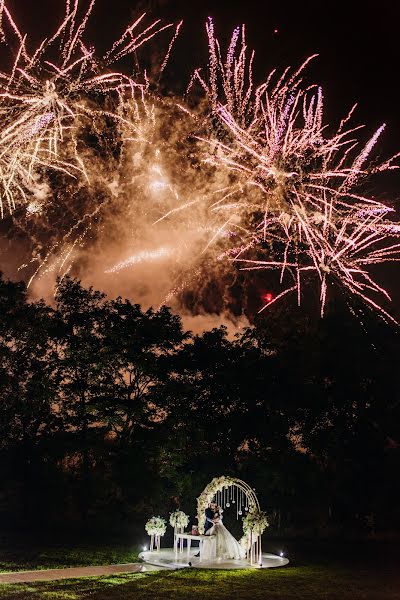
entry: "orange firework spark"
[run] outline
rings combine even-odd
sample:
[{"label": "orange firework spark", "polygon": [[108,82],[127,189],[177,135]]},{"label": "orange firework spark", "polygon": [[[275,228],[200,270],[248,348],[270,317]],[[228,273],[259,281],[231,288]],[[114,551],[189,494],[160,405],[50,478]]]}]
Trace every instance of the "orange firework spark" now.
[{"label": "orange firework spark", "polygon": [[[113,71],[109,68],[118,60],[131,54],[162,31],[171,28],[173,24],[161,25],[159,19],[138,32],[139,26],[145,18],[145,13],[131,24],[103,57],[97,57],[94,48],[86,46],[83,39],[87,23],[95,5],[95,0],[91,1],[82,18],[78,20],[79,0],[67,1],[65,17],[53,36],[42,41],[33,52],[28,52],[27,35],[22,34],[4,2],[0,4],[0,11],[3,41],[7,41],[6,31],[11,30],[11,35],[18,37],[19,47],[10,73],[0,73],[0,118],[2,122],[2,130],[0,136],[0,212],[4,216],[5,206],[11,213],[19,203],[28,202],[29,190],[39,171],[50,169],[63,172],[76,177],[82,174],[88,181],[89,177],[85,163],[78,150],[77,133],[82,122],[100,117],[112,119],[128,127],[134,125],[124,117],[121,108],[126,97],[144,96],[149,85],[145,77],[141,83],[118,71]],[[114,96],[116,108],[111,111],[99,107],[99,97],[109,100],[110,96]],[[58,49],[56,62],[49,57],[55,45]],[[174,39],[180,30],[178,25]],[[169,50],[162,67],[168,59]],[[97,105],[93,106],[95,96]]]}]

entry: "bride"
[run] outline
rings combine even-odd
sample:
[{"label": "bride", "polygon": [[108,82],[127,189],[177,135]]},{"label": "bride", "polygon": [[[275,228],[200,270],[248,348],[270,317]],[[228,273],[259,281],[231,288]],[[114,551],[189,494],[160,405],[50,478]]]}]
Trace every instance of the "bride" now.
[{"label": "bride", "polygon": [[234,537],[223,524],[222,519],[222,512],[220,507],[216,504],[214,513],[213,524],[211,528],[206,531],[206,535],[216,535],[216,559],[239,559],[244,558],[246,553],[245,551]]}]

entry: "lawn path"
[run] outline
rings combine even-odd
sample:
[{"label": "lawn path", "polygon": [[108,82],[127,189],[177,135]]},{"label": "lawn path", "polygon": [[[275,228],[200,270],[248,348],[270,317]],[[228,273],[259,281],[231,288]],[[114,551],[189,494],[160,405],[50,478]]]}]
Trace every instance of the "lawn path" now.
[{"label": "lawn path", "polygon": [[145,572],[157,570],[162,570],[162,567],[155,567],[141,563],[130,563],[126,564],[118,564],[101,566],[75,567],[59,569],[51,569],[6,573],[0,574],[0,584],[15,583],[26,583],[38,581],[48,581],[77,578],[86,577],[94,577],[106,575],[114,575],[124,573],[132,573]]}]

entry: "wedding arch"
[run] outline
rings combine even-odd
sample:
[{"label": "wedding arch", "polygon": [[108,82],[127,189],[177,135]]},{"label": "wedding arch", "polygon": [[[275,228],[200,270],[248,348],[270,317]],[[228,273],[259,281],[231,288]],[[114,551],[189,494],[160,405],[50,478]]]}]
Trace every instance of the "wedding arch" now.
[{"label": "wedding arch", "polygon": [[204,532],[205,518],[205,510],[211,501],[215,501],[223,510],[233,505],[236,509],[237,519],[248,512],[255,512],[260,510],[260,505],[254,490],[246,483],[239,479],[227,476],[215,477],[206,487],[197,499],[197,514],[198,524],[200,532]]},{"label": "wedding arch", "polygon": [[247,531],[244,526],[244,534],[241,542],[246,548],[248,558],[252,564],[257,561],[261,566],[262,562],[261,541],[261,535],[265,528],[268,524],[265,513],[260,510],[260,505],[255,491],[245,482],[237,478],[226,476],[215,477],[205,488],[197,499],[197,515],[199,532],[204,534],[205,516],[205,511],[210,502],[214,501],[223,509],[232,507],[236,510],[236,519],[244,518],[244,525],[247,523]]}]

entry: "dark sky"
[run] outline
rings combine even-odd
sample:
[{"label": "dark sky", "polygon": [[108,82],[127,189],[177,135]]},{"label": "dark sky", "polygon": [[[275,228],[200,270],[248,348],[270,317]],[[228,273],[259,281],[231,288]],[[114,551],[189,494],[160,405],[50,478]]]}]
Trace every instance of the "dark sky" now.
[{"label": "dark sky", "polygon": [[[388,122],[390,136],[395,146],[400,130],[399,105],[396,87],[400,60],[399,27],[400,5],[396,0],[354,1],[309,1],[233,0],[229,2],[218,0],[154,0],[138,2],[134,0],[97,0],[95,12],[87,32],[96,45],[106,45],[114,40],[127,22],[136,13],[148,9],[151,15],[175,20],[184,19],[185,25],[181,38],[177,43],[175,61],[171,64],[175,77],[182,76],[174,67],[178,58],[180,68],[186,66],[188,71],[206,59],[206,43],[204,25],[207,16],[213,16],[220,36],[228,40],[232,29],[243,22],[247,25],[249,45],[256,49],[258,73],[261,77],[273,67],[297,63],[316,51],[320,56],[310,72],[314,79],[321,82],[326,90],[327,108],[330,113],[342,112],[355,101],[360,101],[360,118],[368,120],[372,128],[382,121]],[[55,25],[64,8],[64,0],[9,0],[8,2],[22,29],[44,34]]]}]

